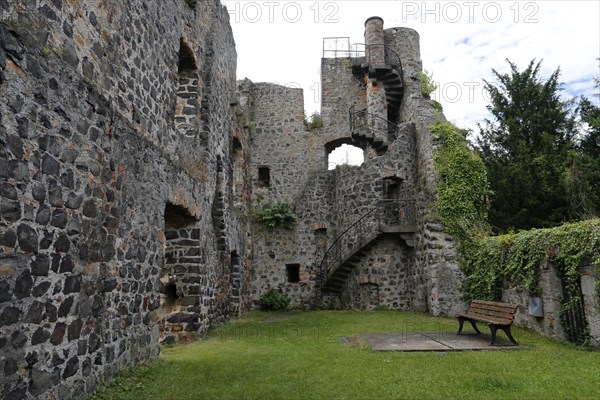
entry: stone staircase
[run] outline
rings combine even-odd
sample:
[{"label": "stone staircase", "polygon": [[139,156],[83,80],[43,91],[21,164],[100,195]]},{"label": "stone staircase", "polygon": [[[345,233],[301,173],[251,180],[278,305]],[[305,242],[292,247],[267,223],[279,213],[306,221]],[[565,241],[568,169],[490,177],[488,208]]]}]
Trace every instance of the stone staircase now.
[{"label": "stone staircase", "polygon": [[368,252],[375,244],[377,239],[384,234],[398,234],[408,246],[414,247],[415,217],[415,202],[408,200],[386,200],[380,202],[351,225],[336,239],[326,252],[320,264],[320,280],[322,292],[341,293],[348,278]]},{"label": "stone staircase", "polygon": [[387,106],[387,119],[395,124],[398,120],[400,107],[404,93],[404,87],[401,74],[396,68],[387,65],[382,67],[369,68],[369,77],[376,83],[381,82],[385,91]]},{"label": "stone staircase", "polygon": [[[368,76],[373,85],[382,86],[385,93],[387,118],[371,114],[366,110],[355,111],[353,106],[350,110],[350,123],[353,140],[362,147],[369,143],[376,151],[378,155],[384,154],[389,144],[395,140],[397,131],[397,122],[399,118],[400,108],[404,93],[404,86],[402,76],[402,70],[400,58],[392,49],[384,45],[365,46],[364,56],[353,58],[353,73],[359,76]],[[385,52],[385,63],[373,63],[369,57],[370,52],[366,51],[370,47],[379,48]]]},{"label": "stone staircase", "polygon": [[368,113],[367,109],[356,111],[353,106],[350,110],[350,129],[353,142],[363,149],[369,143],[376,151],[378,155],[383,155],[390,144],[395,139],[398,128],[396,124],[372,114]]},{"label": "stone staircase", "polygon": [[357,267],[362,259],[372,247],[372,245],[376,239],[380,236],[380,232],[372,234],[368,239],[365,240],[366,244],[358,246],[355,250],[351,251],[346,259],[340,261],[340,265],[334,269],[330,276],[326,279],[322,288],[323,291],[328,292],[341,293],[345,284],[353,269]]}]

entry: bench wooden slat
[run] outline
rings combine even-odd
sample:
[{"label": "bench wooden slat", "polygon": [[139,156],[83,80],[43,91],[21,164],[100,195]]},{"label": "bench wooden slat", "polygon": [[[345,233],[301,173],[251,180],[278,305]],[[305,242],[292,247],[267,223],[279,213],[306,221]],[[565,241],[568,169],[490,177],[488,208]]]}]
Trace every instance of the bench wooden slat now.
[{"label": "bench wooden slat", "polygon": [[489,309],[477,307],[472,307],[469,309],[475,312],[484,313],[492,315],[512,315],[514,314],[514,310],[503,310]]},{"label": "bench wooden slat", "polygon": [[467,313],[465,314],[458,314],[457,316],[465,317],[465,318],[478,320],[484,322],[491,323],[499,325],[510,325],[512,322],[512,320],[508,319],[490,317],[490,316],[478,314],[476,313]]},{"label": "bench wooden slat", "polygon": [[516,307],[515,305],[509,306],[496,306],[488,304],[472,303],[474,304],[471,304],[470,308],[476,308],[481,309],[498,311],[512,313],[514,312]]},{"label": "bench wooden slat", "polygon": [[469,309],[469,313],[484,315],[499,318],[511,320],[514,318],[514,313],[512,312],[499,311],[491,310],[485,310],[477,308],[472,307]]},{"label": "bench wooden slat", "polygon": [[515,304],[507,303],[503,303],[490,301],[478,300],[474,300],[470,303],[473,304],[486,304],[492,306],[500,307],[515,308],[516,306]]},{"label": "bench wooden slat", "polygon": [[512,312],[514,309],[514,307],[495,306],[484,304],[476,304],[471,304],[471,308],[477,308],[489,310]]}]

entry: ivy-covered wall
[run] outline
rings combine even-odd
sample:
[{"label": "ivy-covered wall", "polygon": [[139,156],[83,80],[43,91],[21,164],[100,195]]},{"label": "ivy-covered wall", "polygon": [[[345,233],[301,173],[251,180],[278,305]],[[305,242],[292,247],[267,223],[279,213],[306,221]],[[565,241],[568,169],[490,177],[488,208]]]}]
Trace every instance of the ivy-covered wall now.
[{"label": "ivy-covered wall", "polygon": [[[600,218],[548,229],[538,229],[483,239],[469,257],[465,258],[464,266],[467,276],[464,289],[467,298],[479,298],[516,303],[520,305],[516,323],[548,335],[580,344],[600,347],[600,288],[598,277],[600,273]],[[543,317],[529,316],[527,304],[530,296],[541,297],[544,309]],[[581,315],[581,321],[573,321],[573,313]]]},{"label": "ivy-covered wall", "polygon": [[[435,153],[434,162],[439,178],[436,206],[437,216],[451,236],[458,241],[461,255],[461,268],[466,277],[463,287],[464,300],[483,299],[514,303],[519,305],[516,323],[547,335],[579,344],[600,347],[600,259],[600,218],[548,229],[524,231],[512,234],[490,237],[487,221],[487,196],[489,189],[484,165],[476,152],[469,148],[465,134],[447,122],[430,125],[431,131],[438,137],[442,144]],[[528,304],[530,297],[540,297],[543,304],[543,316],[537,317],[529,315]]]}]

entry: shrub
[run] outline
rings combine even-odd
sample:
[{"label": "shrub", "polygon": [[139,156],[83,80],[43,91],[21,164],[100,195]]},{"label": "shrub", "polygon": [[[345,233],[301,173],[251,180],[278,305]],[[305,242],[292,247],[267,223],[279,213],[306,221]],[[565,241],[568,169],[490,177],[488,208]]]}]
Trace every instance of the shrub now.
[{"label": "shrub", "polygon": [[262,309],[266,311],[281,311],[287,309],[289,302],[288,296],[278,292],[274,289],[270,289],[260,297],[259,302]]},{"label": "shrub", "polygon": [[323,121],[321,115],[317,112],[316,111],[312,113],[310,117],[310,121],[306,119],[306,116],[304,119],[304,124],[311,130],[319,129],[319,128],[323,127]]}]

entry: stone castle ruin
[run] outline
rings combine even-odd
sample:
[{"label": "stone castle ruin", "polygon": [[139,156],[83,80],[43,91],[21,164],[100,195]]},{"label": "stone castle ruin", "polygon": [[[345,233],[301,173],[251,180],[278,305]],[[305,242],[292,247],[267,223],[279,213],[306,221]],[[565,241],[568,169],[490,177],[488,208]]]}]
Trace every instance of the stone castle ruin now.
[{"label": "stone castle ruin", "polygon": [[[216,0],[122,1],[28,1],[0,0],[0,383],[0,398],[77,398],[129,366],[157,357],[161,340],[190,341],[211,327],[256,306],[261,295],[273,288],[289,297],[291,307],[314,308],[420,310],[444,316],[462,309],[459,290],[461,277],[452,240],[433,216],[436,179],[432,157],[438,143],[427,127],[443,118],[422,96],[418,74],[422,71],[418,32],[403,28],[384,29],[382,18],[370,17],[365,24],[365,44],[353,46],[338,37],[333,48],[325,47],[322,63],[322,128],[310,129],[304,122],[303,91],[273,84],[236,81],[236,53],[227,10]],[[256,210],[281,201],[294,205],[298,219],[291,230],[268,228],[254,217]],[[359,167],[343,166],[327,171],[328,153],[346,142],[364,150],[365,162]]]}]

